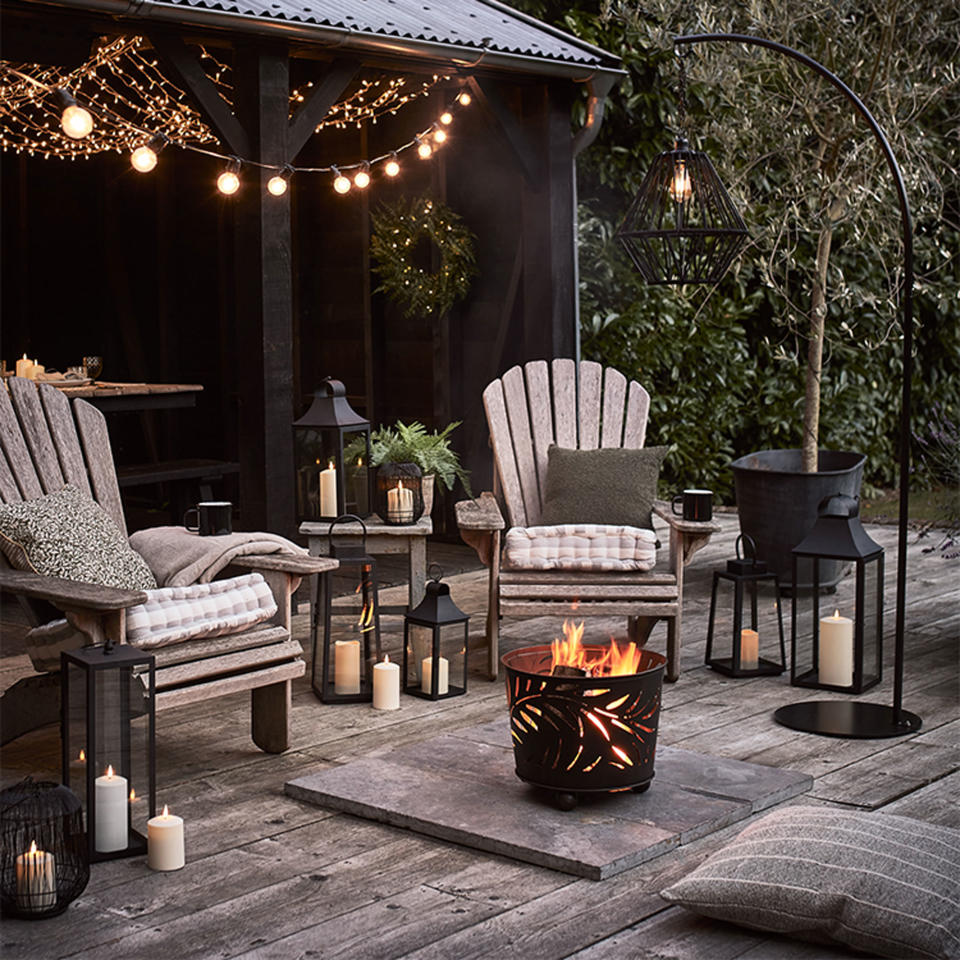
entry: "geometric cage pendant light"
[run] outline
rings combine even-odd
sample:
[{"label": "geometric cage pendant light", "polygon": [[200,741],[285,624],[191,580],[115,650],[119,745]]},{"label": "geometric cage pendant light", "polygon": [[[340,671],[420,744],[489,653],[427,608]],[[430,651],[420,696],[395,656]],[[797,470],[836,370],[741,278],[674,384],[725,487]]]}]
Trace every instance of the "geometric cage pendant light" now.
[{"label": "geometric cage pendant light", "polygon": [[665,151],[657,156],[642,183],[616,235],[645,281],[654,284],[718,283],[747,239],[748,231],[708,157],[702,152],[691,149],[684,133],[686,114],[686,50],[678,52],[679,70],[678,98],[680,109],[680,130],[673,150]]},{"label": "geometric cage pendant light", "polygon": [[715,283],[720,280],[748,237],[747,229],[706,154],[691,149],[683,136],[677,138],[674,149],[658,155],[643,181],[616,235],[647,284]]}]

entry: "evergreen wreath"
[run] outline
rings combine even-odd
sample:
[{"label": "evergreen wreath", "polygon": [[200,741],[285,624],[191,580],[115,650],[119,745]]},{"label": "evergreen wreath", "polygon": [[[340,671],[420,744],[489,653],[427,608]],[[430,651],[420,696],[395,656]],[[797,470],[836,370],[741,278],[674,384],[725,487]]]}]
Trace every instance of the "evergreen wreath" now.
[{"label": "evergreen wreath", "polygon": [[[449,309],[455,301],[465,296],[476,273],[473,245],[475,238],[463,223],[460,217],[441,201],[426,196],[382,206],[372,214],[371,252],[377,263],[371,268],[380,276],[381,284],[377,289],[402,306],[406,317],[441,314]],[[413,259],[418,246],[426,239],[440,252],[439,267],[434,272],[419,266]]]}]

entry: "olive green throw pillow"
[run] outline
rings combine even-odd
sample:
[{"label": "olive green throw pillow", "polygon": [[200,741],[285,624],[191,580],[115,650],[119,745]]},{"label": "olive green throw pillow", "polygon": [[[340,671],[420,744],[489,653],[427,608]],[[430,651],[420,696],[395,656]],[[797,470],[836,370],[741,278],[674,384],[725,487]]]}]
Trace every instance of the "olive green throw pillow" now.
[{"label": "olive green throw pillow", "polygon": [[666,446],[637,449],[606,448],[590,450],[569,449],[551,445],[548,450],[548,463],[545,495],[541,523],[545,525],[584,523],[630,526],[649,529],[653,528],[651,513],[656,496],[660,466],[668,450]]},{"label": "olive green throw pillow", "polygon": [[139,590],[156,589],[157,583],[144,559],[130,547],[122,531],[107,513],[84,492],[69,484],[58,491],[29,501],[0,504],[0,548],[15,568],[64,579],[124,589]]}]

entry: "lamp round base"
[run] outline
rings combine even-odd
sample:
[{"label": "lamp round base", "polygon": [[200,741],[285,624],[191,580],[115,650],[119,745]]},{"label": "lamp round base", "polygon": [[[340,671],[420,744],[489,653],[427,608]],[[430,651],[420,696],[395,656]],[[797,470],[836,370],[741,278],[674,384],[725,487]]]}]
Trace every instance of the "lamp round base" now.
[{"label": "lamp round base", "polygon": [[874,703],[839,701],[807,701],[779,708],[774,713],[774,721],[792,729],[827,736],[857,739],[876,739],[900,736],[918,731],[922,725],[922,718],[908,711],[901,710],[897,721],[892,707]]}]

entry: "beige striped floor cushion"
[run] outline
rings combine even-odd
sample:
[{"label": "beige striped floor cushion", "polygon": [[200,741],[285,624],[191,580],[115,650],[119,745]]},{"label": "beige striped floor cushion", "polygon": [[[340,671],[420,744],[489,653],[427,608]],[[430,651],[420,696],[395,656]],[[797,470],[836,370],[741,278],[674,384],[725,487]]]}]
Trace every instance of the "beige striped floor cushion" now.
[{"label": "beige striped floor cushion", "polygon": [[657,541],[654,531],[636,527],[593,524],[562,524],[553,526],[515,527],[508,530],[505,539],[503,567],[530,570],[637,571],[647,571],[655,565]]},{"label": "beige striped floor cushion", "polygon": [[148,601],[127,611],[126,634],[128,642],[145,650],[195,638],[218,636],[236,631],[271,618],[278,610],[272,593],[261,573],[251,573],[233,578],[181,587],[167,587],[147,591]]},{"label": "beige striped floor cushion", "polygon": [[663,891],[661,896],[704,915],[752,927],[820,941],[832,939],[874,956],[940,958],[960,958],[960,831],[899,816],[807,806],[788,807],[761,818],[685,878]]}]

